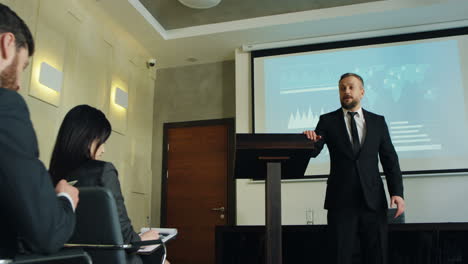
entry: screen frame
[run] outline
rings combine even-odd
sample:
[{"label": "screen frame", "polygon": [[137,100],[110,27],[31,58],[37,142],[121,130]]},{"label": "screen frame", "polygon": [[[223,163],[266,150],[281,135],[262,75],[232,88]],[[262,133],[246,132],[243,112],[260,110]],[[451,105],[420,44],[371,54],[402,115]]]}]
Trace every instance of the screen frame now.
[{"label": "screen frame", "polygon": [[[395,43],[410,41],[422,40],[456,36],[468,35],[468,26],[454,28],[411,33],[397,34],[374,37],[335,41],[296,46],[257,50],[251,51],[250,61],[251,81],[252,114],[251,117],[253,134],[257,134],[255,124],[255,68],[254,63],[256,58],[271,56],[291,54],[335,49],[355,47],[361,47],[373,45]],[[468,172],[468,168],[461,168],[457,169],[402,171],[403,176],[407,175],[409,176],[433,174],[448,174]],[[321,175],[304,175],[304,179],[313,179],[328,178],[328,174]],[[380,174],[384,177],[384,172]]]}]

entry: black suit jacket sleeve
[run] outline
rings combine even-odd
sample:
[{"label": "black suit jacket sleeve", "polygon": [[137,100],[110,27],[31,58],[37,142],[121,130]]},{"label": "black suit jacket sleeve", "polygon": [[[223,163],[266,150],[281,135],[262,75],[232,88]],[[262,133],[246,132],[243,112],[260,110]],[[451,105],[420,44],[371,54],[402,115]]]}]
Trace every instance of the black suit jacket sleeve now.
[{"label": "black suit jacket sleeve", "polygon": [[383,134],[380,145],[379,150],[379,155],[380,159],[383,169],[385,175],[390,196],[398,196],[403,197],[403,187],[401,170],[400,170],[398,157],[394,147],[392,143],[387,125],[383,117]]},{"label": "black suit jacket sleeve", "polygon": [[132,226],[131,221],[128,216],[126,208],[124,203],[124,199],[121,190],[120,183],[118,179],[118,174],[116,168],[111,163],[107,163],[104,165],[103,172],[102,181],[103,187],[108,188],[112,193],[115,199],[122,231],[123,238],[125,243],[128,243],[134,241],[141,241],[140,237],[134,230]]},{"label": "black suit jacket sleeve", "polygon": [[323,116],[320,116],[319,121],[315,129],[315,133],[323,138],[321,138],[321,139],[314,144],[314,150],[312,150],[311,155],[311,157],[315,157],[314,158],[318,156],[322,150],[324,146],[326,138],[326,127],[327,125],[325,120],[324,122]]},{"label": "black suit jacket sleeve", "polygon": [[38,158],[38,149],[37,142],[27,107],[22,97],[15,92],[0,88],[0,209],[4,219],[0,222],[5,223],[0,229],[11,235],[8,239],[20,239],[24,245],[34,252],[43,253],[49,253],[54,252],[61,248],[71,235],[75,224],[75,217],[70,202],[65,198],[57,198],[49,175],[43,164]]}]

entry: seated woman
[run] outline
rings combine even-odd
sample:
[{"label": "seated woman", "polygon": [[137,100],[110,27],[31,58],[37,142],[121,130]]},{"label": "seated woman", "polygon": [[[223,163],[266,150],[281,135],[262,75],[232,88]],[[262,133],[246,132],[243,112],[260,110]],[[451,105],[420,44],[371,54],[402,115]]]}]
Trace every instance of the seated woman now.
[{"label": "seated woman", "polygon": [[[99,160],[105,151],[104,146],[111,133],[111,126],[104,114],[99,110],[87,105],[79,105],[70,110],[65,117],[59,131],[53,152],[49,168],[50,173],[54,185],[62,179],[69,181],[78,180],[75,186],[79,187],[92,186],[98,186],[108,188],[112,193],[115,199],[116,203],[124,241],[126,244],[132,241],[149,240],[158,239],[159,235],[154,229],[139,235],[135,232],[127,213],[118,177],[118,172],[112,163],[101,161]],[[128,263],[160,263],[162,250],[158,250],[150,255],[144,255],[128,254]]]}]

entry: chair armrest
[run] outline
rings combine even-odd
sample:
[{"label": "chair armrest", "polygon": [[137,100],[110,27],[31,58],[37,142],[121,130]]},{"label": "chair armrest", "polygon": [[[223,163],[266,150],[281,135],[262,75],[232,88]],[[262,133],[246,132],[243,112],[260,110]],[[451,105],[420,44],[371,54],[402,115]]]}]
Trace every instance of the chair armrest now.
[{"label": "chair armrest", "polygon": [[68,243],[64,245],[64,247],[69,248],[80,248],[97,249],[101,249],[105,250],[106,249],[110,250],[123,249],[127,249],[132,248],[131,244],[74,244]]},{"label": "chair armrest", "polygon": [[139,241],[135,241],[128,244],[72,244],[68,243],[64,245],[64,247],[71,248],[83,248],[102,249],[108,249],[112,250],[119,249],[137,249],[143,246],[162,244],[163,244],[162,239],[157,240]]}]

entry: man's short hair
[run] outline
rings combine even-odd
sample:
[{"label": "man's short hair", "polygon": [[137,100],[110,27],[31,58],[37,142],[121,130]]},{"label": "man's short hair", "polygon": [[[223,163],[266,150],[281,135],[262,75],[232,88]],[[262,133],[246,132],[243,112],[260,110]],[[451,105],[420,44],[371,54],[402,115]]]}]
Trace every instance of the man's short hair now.
[{"label": "man's short hair", "polygon": [[341,76],[339,81],[340,83],[342,79],[346,78],[351,76],[356,78],[360,80],[362,84],[362,86],[364,86],[364,82],[362,77],[360,75],[353,73],[346,73],[342,75]]},{"label": "man's short hair", "polygon": [[30,56],[32,56],[35,50],[35,46],[33,38],[31,32],[28,27],[22,19],[13,11],[6,5],[0,4],[0,34],[8,32],[12,33],[15,37],[16,41],[16,48],[27,48]]}]

